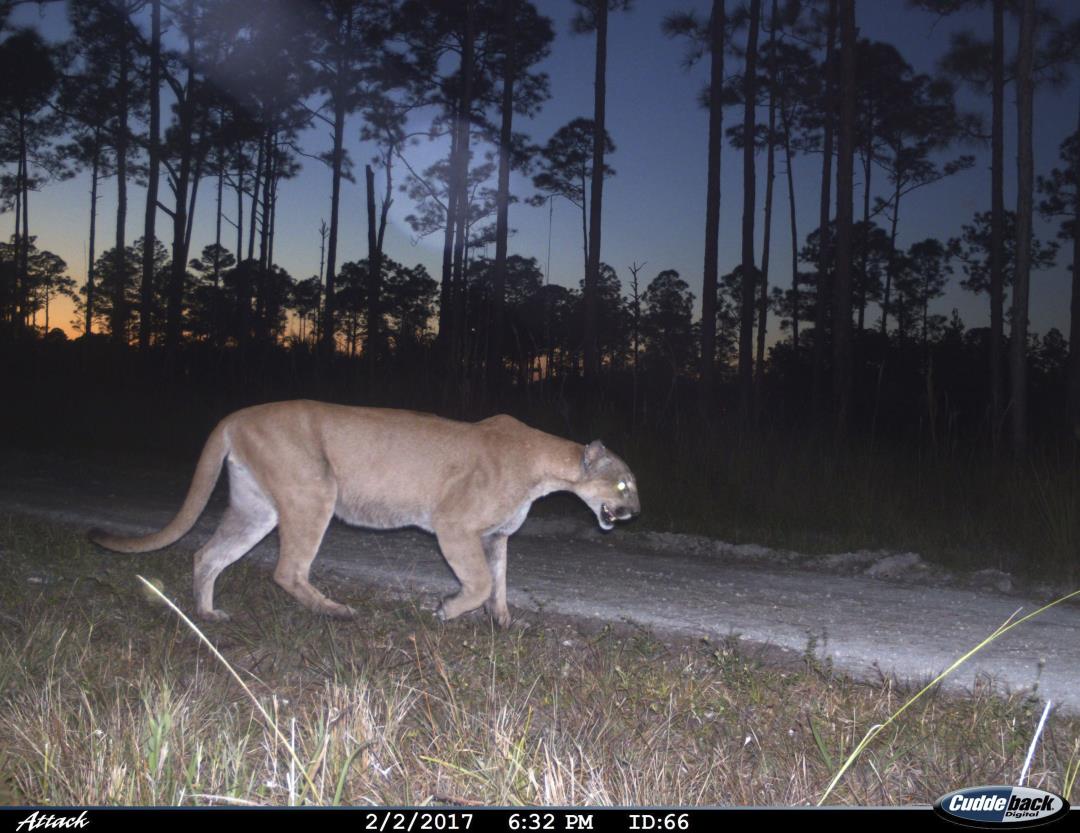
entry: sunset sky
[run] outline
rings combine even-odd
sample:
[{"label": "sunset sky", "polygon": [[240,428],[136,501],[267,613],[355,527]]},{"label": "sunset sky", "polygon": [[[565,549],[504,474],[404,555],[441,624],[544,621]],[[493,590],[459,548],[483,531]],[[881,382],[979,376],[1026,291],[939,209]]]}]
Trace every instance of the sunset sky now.
[{"label": "sunset sky", "polygon": [[[704,64],[687,73],[682,67],[683,45],[660,34],[661,20],[672,11],[692,7],[707,16],[709,3],[701,0],[639,2],[631,12],[613,15],[610,22],[607,109],[608,127],[617,149],[610,162],[618,173],[605,184],[602,259],[616,268],[627,286],[630,262],[648,263],[641,276],[646,282],[663,269],[677,269],[700,300],[704,231],[706,114],[698,105],[698,94],[708,70]],[[542,144],[562,123],[592,113],[593,39],[570,33],[571,0],[540,0],[536,5],[555,22],[556,40],[543,69],[550,74],[552,96],[536,119],[514,125]],[[975,153],[976,166],[954,177],[911,194],[902,205],[899,242],[903,247],[929,236],[948,239],[977,211],[989,209],[989,150],[979,146],[955,148],[949,155]],[[316,161],[304,159],[300,175],[280,185],[274,260],[299,280],[318,272],[320,220],[329,217],[330,171]],[[990,26],[989,10],[942,20],[909,9],[903,0],[857,3],[857,20],[861,36],[893,43],[917,71],[932,72],[953,31],[967,27],[985,35]],[[89,176],[48,184],[30,198],[31,231],[39,245],[64,257],[78,282],[85,280],[89,198]],[[1059,142],[1075,129],[1080,85],[1073,81],[1059,90],[1040,90],[1036,102],[1036,173],[1044,173],[1057,163]],[[580,214],[570,203],[556,199],[551,227],[551,281],[576,286],[582,274]],[[1057,266],[1032,278],[1031,324],[1040,334],[1052,326],[1068,332],[1069,255],[1061,254]],[[727,146],[723,162],[720,270],[727,272],[739,262],[742,172],[741,153]],[[386,252],[405,264],[422,263],[437,277],[441,255],[441,235],[417,241],[404,220],[412,208],[405,194],[397,194],[390,215]],[[542,270],[547,265],[549,210],[518,204],[511,207],[510,253],[536,257]],[[340,263],[366,256],[366,216],[361,174],[358,184],[343,183]],[[782,162],[778,159],[770,282],[789,286],[791,273],[787,199]],[[820,157],[799,158],[794,169],[800,238],[817,225]],[[989,301],[960,290],[957,278],[932,310],[946,315],[955,306],[968,326],[986,326]],[[12,23],[37,26],[51,39],[66,37],[67,27],[61,3],[19,9]],[[200,191],[191,257],[213,240],[213,186],[206,180]],[[1015,208],[1015,90],[1006,91],[1006,206]],[[115,182],[103,182],[98,221],[98,253],[110,246],[114,231]],[[144,191],[130,183],[127,240],[141,236]],[[446,154],[442,143],[423,142],[406,150],[412,166],[419,170]],[[347,131],[348,148],[360,168],[374,153],[359,141],[360,120],[355,116]],[[330,132],[321,126],[302,135],[302,145],[313,155],[330,147]],[[758,158],[757,259],[761,249],[764,154]],[[990,99],[961,90],[960,106],[989,115]],[[529,179],[515,175],[511,190],[522,200],[534,192]],[[61,301],[51,312],[51,321],[65,325],[72,317],[70,304]],[[13,231],[13,214],[0,215],[0,232],[6,239]],[[1064,0],[1055,4],[1063,18],[1074,16],[1080,9]],[[1036,220],[1036,235],[1050,239],[1057,229]],[[1007,36],[1015,41],[1016,25],[1008,21]],[[878,308],[868,310],[868,323],[879,317]],[[729,70],[739,70],[737,59],[729,57]],[[727,126],[740,117],[729,110]],[[394,173],[401,182],[405,172],[398,166]],[[855,186],[861,194],[858,165]]]}]

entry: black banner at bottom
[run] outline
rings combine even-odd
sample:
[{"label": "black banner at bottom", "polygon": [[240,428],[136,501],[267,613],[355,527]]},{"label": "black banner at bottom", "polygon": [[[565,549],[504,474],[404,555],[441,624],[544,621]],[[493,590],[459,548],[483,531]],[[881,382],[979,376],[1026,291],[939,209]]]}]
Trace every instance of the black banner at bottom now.
[{"label": "black banner at bottom", "polygon": [[[899,808],[571,808],[405,807],[391,808],[282,807],[0,807],[0,833],[33,833],[37,831],[145,831],[150,826],[158,833],[162,826],[174,829],[197,829],[199,833],[212,833],[219,830],[234,833],[242,824],[304,824],[328,831],[347,830],[357,833],[541,833],[548,831],[587,831],[591,833],[693,833],[715,830],[719,825],[744,823],[815,824],[833,828],[880,823],[894,823],[957,830],[957,826],[937,816],[929,806]],[[1080,829],[1080,814],[1073,809],[1060,823],[1060,829]]]}]

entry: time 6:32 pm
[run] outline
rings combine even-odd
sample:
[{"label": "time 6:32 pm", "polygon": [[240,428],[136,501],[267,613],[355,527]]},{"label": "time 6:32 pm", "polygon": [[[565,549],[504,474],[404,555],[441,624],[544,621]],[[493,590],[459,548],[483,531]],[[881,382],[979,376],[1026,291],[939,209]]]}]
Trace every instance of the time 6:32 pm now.
[{"label": "time 6:32 pm", "polygon": [[593,830],[593,819],[592,814],[536,812],[524,812],[522,813],[511,813],[507,820],[508,828],[512,831],[540,831],[563,830]]}]

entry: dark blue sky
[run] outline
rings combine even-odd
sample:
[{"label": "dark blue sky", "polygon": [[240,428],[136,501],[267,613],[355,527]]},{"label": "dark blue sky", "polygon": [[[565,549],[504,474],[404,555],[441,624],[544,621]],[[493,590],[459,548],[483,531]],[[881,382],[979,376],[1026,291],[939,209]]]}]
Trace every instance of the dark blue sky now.
[{"label": "dark blue sky", "polygon": [[[707,0],[638,0],[633,11],[611,16],[608,73],[608,128],[618,149],[610,161],[617,174],[605,184],[602,258],[617,269],[626,286],[631,262],[648,262],[641,277],[647,281],[663,269],[676,268],[700,299],[704,228],[706,115],[696,102],[708,68],[704,64],[687,73],[682,67],[683,43],[662,37],[659,23],[669,12],[692,7],[707,16]],[[592,114],[593,40],[570,32],[571,0],[539,0],[536,5],[555,22],[556,41],[544,68],[551,76],[552,97],[535,120],[516,124],[540,144],[567,120]],[[975,212],[989,208],[989,153],[977,145],[954,150],[977,155],[974,168],[909,195],[901,209],[900,242],[903,247],[926,237],[954,237]],[[956,28],[989,31],[989,11],[970,13],[943,20],[909,9],[904,0],[858,0],[857,21],[862,36],[893,43],[917,71],[932,72]],[[325,166],[304,159],[301,174],[280,187],[275,260],[300,279],[318,271],[319,222],[328,216],[330,176]],[[89,212],[88,177],[48,185],[31,199],[31,223],[40,245],[63,256],[80,282],[85,274],[85,239]],[[1059,143],[1076,128],[1079,85],[1072,81],[1060,90],[1040,90],[1036,103],[1036,170],[1041,174],[1057,163]],[[580,214],[568,202],[556,200],[551,228],[551,281],[576,286],[582,271]],[[1068,255],[1062,255],[1057,267],[1034,276],[1031,309],[1033,328],[1068,330]],[[722,188],[721,271],[729,271],[739,260],[742,176],[741,153],[725,148]],[[406,263],[422,262],[438,276],[442,239],[415,240],[404,219],[412,208],[404,194],[397,194],[387,235],[388,255]],[[548,251],[549,209],[516,204],[511,209],[511,252],[536,257],[544,269]],[[344,184],[340,262],[366,255],[364,192],[359,185]],[[770,272],[772,281],[789,285],[791,272],[787,197],[779,161]],[[807,157],[794,166],[800,236],[817,226],[820,157]],[[934,303],[934,311],[946,314],[955,306],[968,326],[984,326],[988,318],[988,300],[960,290],[955,278],[946,296]],[[1015,206],[1015,93],[1007,89],[1006,154],[1006,205]],[[34,7],[20,10],[15,22],[39,25],[51,36],[64,36],[63,11],[55,5],[41,13]],[[205,182],[193,238],[193,256],[213,238],[212,188]],[[99,241],[110,239],[116,187],[109,182],[99,207]],[[418,170],[446,153],[442,144],[425,142],[407,150],[411,163]],[[143,191],[130,188],[129,241],[141,233]],[[319,153],[331,144],[328,131],[320,127],[302,136],[307,151]],[[359,119],[348,128],[350,152],[361,165],[373,152],[358,141]],[[761,249],[764,155],[758,161],[757,259]],[[962,90],[960,106],[989,115],[989,99]],[[529,181],[515,176],[512,187],[520,198],[533,193]],[[1064,0],[1054,4],[1064,19],[1076,15],[1080,8]],[[0,234],[10,235],[14,217],[0,215]],[[1056,230],[1037,220],[1036,234],[1051,238]],[[1006,37],[1015,42],[1017,26],[1009,20]],[[875,307],[868,312],[868,322],[879,317]]]}]

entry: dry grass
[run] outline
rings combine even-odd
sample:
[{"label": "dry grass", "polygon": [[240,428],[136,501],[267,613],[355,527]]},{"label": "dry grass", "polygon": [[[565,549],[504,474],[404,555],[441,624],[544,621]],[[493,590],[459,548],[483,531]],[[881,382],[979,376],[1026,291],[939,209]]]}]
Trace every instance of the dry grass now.
[{"label": "dry grass", "polygon": [[[51,804],[297,803],[392,804],[444,803],[605,805],[808,804],[817,801],[835,770],[873,724],[883,722],[906,698],[891,681],[858,682],[837,675],[811,656],[782,664],[760,660],[743,645],[665,640],[645,631],[601,629],[534,616],[527,629],[496,632],[484,616],[442,626],[427,612],[356,584],[333,588],[336,595],[361,611],[357,621],[343,623],[312,616],[284,596],[257,565],[235,565],[220,580],[222,604],[236,614],[233,623],[208,627],[206,633],[241,674],[297,752],[303,772],[233,678],[176,616],[141,593],[135,573],[161,578],[169,596],[189,608],[190,559],[181,550],[146,556],[104,555],[64,528],[17,518],[0,518],[0,554],[7,578],[0,590],[0,801]],[[965,698],[934,692],[890,725],[849,771],[829,802],[869,804],[928,802],[956,786],[1015,781],[1038,716],[1038,703],[1022,695],[1003,696],[987,684]],[[1077,779],[1080,719],[1051,718],[1035,758],[1028,783],[1065,793]]]}]

